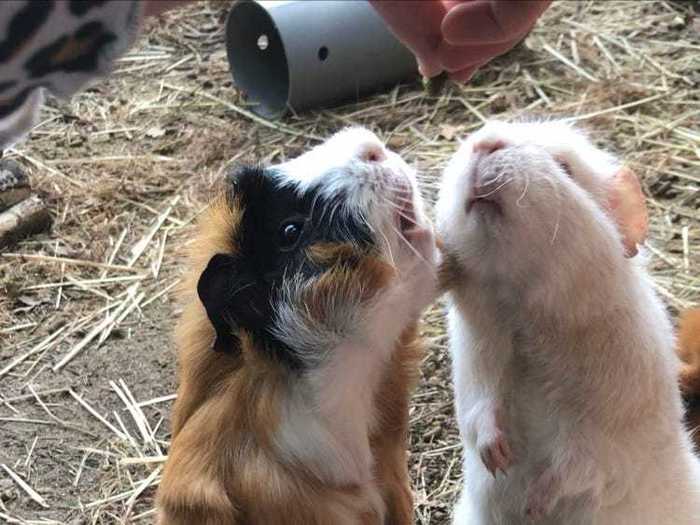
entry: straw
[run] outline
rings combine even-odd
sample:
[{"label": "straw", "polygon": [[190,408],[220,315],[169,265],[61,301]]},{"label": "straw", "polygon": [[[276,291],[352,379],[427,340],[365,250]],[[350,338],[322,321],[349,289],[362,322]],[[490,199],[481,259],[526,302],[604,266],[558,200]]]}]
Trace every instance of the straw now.
[{"label": "straw", "polygon": [[[129,54],[116,64],[117,73],[67,102],[50,100],[29,140],[4,153],[26,167],[35,190],[46,194],[54,220],[53,232],[24,240],[0,256],[0,434],[4,447],[1,460],[26,486],[2,469],[15,497],[0,500],[0,521],[11,523],[88,523],[153,522],[154,494],[170,444],[170,418],[176,391],[176,360],[171,333],[181,308],[172,299],[182,274],[185,250],[195,231],[194,223],[231,163],[276,163],[298,155],[343,126],[368,126],[417,169],[420,185],[429,207],[436,200],[442,169],[463,138],[491,118],[565,118],[588,130],[597,143],[615,152],[640,176],[650,210],[649,269],[658,291],[674,316],[682,309],[700,304],[700,40],[689,2],[554,2],[522,45],[483,67],[466,86],[451,81],[432,97],[418,83],[335,107],[271,122],[252,113],[243,94],[234,89],[227,64],[223,28],[228,2],[204,2],[162,16]],[[419,386],[411,405],[410,464],[418,525],[446,524],[461,487],[461,443],[455,421],[443,310],[439,303],[424,315],[423,333],[430,342]]]}]

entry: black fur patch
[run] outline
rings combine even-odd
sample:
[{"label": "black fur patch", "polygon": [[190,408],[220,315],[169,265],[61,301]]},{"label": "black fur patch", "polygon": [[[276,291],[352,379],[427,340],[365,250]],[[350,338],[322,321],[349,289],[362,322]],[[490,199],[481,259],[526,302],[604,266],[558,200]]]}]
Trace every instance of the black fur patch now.
[{"label": "black fur patch", "polygon": [[90,22],[83,25],[71,36],[66,35],[39,50],[26,62],[25,67],[31,78],[38,78],[57,71],[70,72],[93,72],[97,70],[99,62],[99,57],[105,47],[116,40],[116,36],[105,30],[103,25],[99,22]]},{"label": "black fur patch", "polygon": [[41,1],[27,1],[24,7],[18,11],[9,23],[5,32],[5,38],[0,44],[0,62],[6,62],[10,60],[14,54],[27,44],[33,37],[35,32],[45,23],[54,7],[54,0],[45,0]]},{"label": "black fur patch", "polygon": [[90,10],[97,7],[100,7],[109,0],[70,0],[69,5],[69,11],[75,16],[82,16]]},{"label": "black fur patch", "polygon": [[215,329],[216,337],[213,347],[214,351],[227,352],[239,347],[239,342],[236,334],[237,328],[237,323],[227,315],[229,307],[228,298],[236,295],[236,290],[229,287],[236,282],[231,277],[236,270],[236,261],[233,257],[222,254],[216,254],[209,262],[199,280],[197,289],[200,299],[205,307],[208,317]]},{"label": "black fur patch", "polygon": [[700,394],[685,394],[683,397],[683,402],[686,410],[698,410],[700,407]]},{"label": "black fur patch", "polygon": [[[331,213],[338,201],[345,197],[341,194],[329,199],[320,198],[318,188],[311,188],[300,196],[293,186],[281,186],[279,176],[270,170],[248,167],[237,171],[229,176],[230,200],[237,199],[243,209],[241,223],[234,243],[238,248],[236,254],[216,254],[200,278],[198,285],[199,296],[217,333],[216,349],[223,350],[236,347],[235,331],[239,327],[251,333],[256,342],[274,357],[294,369],[300,369],[303,364],[296,353],[273,336],[274,306],[279,299],[283,278],[289,279],[298,274],[306,279],[325,270],[307,258],[306,247],[317,242],[337,243],[350,242],[360,246],[371,247],[374,243],[367,225],[360,219]],[[302,225],[301,235],[292,249],[284,245],[284,238],[281,233],[289,222]]]}]

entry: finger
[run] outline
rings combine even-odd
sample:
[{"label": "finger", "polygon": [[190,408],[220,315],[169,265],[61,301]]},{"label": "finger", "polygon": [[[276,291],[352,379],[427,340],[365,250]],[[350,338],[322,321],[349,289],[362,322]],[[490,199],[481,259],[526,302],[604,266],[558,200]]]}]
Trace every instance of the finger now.
[{"label": "finger", "polygon": [[441,23],[446,14],[446,9],[442,3],[430,1],[406,2],[394,0],[371,0],[371,6],[377,11],[394,34],[417,55],[427,58],[433,53],[442,39],[441,30]]},{"label": "finger", "polygon": [[454,45],[497,43],[503,43],[523,35],[532,27],[538,18],[549,6],[552,0],[522,0],[516,1],[494,0],[475,0],[467,2],[463,2],[453,7],[445,16],[442,23],[442,34],[445,40]]},{"label": "finger", "polygon": [[456,46],[444,42],[440,44],[437,54],[439,59],[439,63],[447,72],[455,72],[476,64],[482,64],[487,62],[496,56],[504,53],[513,47],[518,42],[516,41],[495,44]]},{"label": "finger", "polygon": [[440,64],[434,60],[424,59],[420,57],[417,57],[418,66],[419,72],[422,76],[429,79],[435,77],[439,75],[444,71]]}]

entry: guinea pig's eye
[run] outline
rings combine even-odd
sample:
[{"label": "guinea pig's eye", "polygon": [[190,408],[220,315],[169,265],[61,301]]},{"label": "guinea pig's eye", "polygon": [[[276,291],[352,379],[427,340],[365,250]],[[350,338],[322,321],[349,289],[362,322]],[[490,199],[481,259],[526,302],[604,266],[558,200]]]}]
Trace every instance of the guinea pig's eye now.
[{"label": "guinea pig's eye", "polygon": [[299,240],[303,229],[303,223],[299,221],[289,221],[282,224],[279,231],[279,245],[282,250],[290,250],[294,248]]},{"label": "guinea pig's eye", "polygon": [[564,160],[558,159],[558,163],[564,172],[570,177],[572,176],[572,172],[570,164]]}]

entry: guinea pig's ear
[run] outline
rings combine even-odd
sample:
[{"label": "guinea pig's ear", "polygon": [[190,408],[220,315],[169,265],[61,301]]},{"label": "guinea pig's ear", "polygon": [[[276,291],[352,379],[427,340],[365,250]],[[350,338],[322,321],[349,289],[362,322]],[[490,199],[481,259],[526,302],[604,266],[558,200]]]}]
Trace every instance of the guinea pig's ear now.
[{"label": "guinea pig's ear", "polygon": [[234,321],[227,313],[229,284],[235,271],[236,261],[232,256],[223,254],[216,254],[210,260],[206,268],[200,277],[197,287],[198,296],[205,308],[207,315],[215,330],[216,335],[212,350],[228,353],[237,353],[240,348],[240,342],[235,332],[236,328]]},{"label": "guinea pig's ear", "polygon": [[638,252],[637,246],[644,242],[648,233],[648,215],[645,198],[638,179],[632,170],[627,167],[623,167],[613,176],[610,186],[608,198],[609,209],[617,224],[622,237],[626,257],[634,257]]}]

